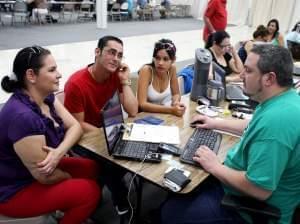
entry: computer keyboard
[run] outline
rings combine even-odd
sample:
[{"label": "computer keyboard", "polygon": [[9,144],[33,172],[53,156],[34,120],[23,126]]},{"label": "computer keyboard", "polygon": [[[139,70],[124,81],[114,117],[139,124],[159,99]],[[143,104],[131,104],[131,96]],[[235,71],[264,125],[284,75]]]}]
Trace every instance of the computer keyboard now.
[{"label": "computer keyboard", "polygon": [[182,154],[180,158],[182,162],[194,165],[200,166],[199,164],[193,161],[193,157],[196,151],[201,145],[205,145],[209,147],[211,149],[217,154],[217,153],[219,149],[222,138],[221,134],[211,130],[205,129],[197,128],[190,137],[185,146]]}]

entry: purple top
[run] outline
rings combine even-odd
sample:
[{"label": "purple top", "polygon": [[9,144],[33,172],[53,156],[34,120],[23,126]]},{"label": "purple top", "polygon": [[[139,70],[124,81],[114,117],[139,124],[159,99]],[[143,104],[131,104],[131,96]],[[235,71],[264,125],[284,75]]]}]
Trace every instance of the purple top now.
[{"label": "purple top", "polygon": [[52,118],[59,124],[58,128],[54,126],[54,122],[49,118],[42,114],[42,112],[36,103],[31,101],[28,95],[24,94],[21,90],[17,90],[4,105],[0,113],[0,191],[0,202],[6,201],[19,191],[34,181],[33,177],[29,171],[23,164],[21,160],[16,153],[14,149],[13,144],[25,137],[36,135],[44,135],[46,139],[46,145],[55,148],[62,142],[65,132],[62,119],[57,115],[53,104],[55,98],[53,94],[50,94],[44,101],[49,107]]}]

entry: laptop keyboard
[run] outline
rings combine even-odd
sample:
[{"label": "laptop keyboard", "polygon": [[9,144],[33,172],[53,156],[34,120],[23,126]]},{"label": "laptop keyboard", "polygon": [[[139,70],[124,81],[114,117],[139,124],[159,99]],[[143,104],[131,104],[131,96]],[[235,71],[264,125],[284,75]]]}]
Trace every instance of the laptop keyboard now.
[{"label": "laptop keyboard", "polygon": [[136,142],[120,141],[118,145],[116,150],[116,154],[119,154],[123,156],[130,157],[128,158],[144,159],[146,154],[147,155],[150,152],[157,152],[158,144],[156,143],[144,143]]},{"label": "laptop keyboard", "polygon": [[193,157],[196,151],[201,145],[205,145],[209,147],[211,149],[217,154],[217,153],[219,149],[222,138],[221,134],[211,130],[206,129],[196,128],[193,133],[187,142],[185,146],[182,154],[180,158],[182,162],[188,163],[194,165],[198,165],[199,167],[199,164],[193,161]]}]

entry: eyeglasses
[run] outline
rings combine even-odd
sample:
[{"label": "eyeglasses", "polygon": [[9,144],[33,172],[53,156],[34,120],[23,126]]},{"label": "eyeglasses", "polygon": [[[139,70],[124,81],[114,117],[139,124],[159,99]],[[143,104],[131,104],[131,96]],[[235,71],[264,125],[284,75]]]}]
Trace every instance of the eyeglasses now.
[{"label": "eyeglasses", "polygon": [[156,50],[161,49],[165,49],[167,51],[171,51],[169,50],[176,52],[176,48],[173,44],[169,43],[157,42],[155,44],[155,48]]},{"label": "eyeglasses", "polygon": [[230,44],[224,44],[226,45],[219,44],[218,46],[223,49],[231,46]]},{"label": "eyeglasses", "polygon": [[32,46],[34,47],[30,47],[29,50],[29,56],[27,62],[28,67],[30,67],[31,59],[32,61],[33,56],[39,56],[41,54],[42,48],[38,46]]},{"label": "eyeglasses", "polygon": [[116,57],[117,55],[118,60],[120,60],[124,59],[123,53],[121,52],[119,52],[115,49],[111,48],[109,49],[104,49],[105,53],[106,51],[108,55],[112,57]]}]

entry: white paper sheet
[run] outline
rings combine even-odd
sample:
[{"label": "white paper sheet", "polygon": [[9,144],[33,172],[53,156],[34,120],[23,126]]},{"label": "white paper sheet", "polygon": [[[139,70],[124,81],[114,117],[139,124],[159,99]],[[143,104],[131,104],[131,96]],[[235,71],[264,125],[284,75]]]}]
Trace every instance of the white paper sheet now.
[{"label": "white paper sheet", "polygon": [[152,125],[147,124],[134,124],[130,127],[132,127],[129,133],[122,137],[126,140],[136,141],[140,141],[158,143],[179,144],[180,144],[179,129],[177,126]]}]

